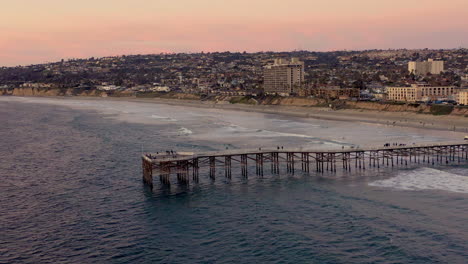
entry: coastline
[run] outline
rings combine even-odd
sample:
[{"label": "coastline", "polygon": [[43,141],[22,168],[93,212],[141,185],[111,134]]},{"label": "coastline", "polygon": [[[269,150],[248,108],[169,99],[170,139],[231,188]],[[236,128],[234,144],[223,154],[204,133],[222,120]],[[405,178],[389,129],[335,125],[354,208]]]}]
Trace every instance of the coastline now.
[{"label": "coastline", "polygon": [[[261,105],[231,104],[225,101],[206,101],[182,99],[148,98],[120,97],[71,96],[67,97],[61,96],[44,96],[44,98],[52,98],[64,100],[72,99],[75,100],[99,100],[149,103],[200,108],[210,108],[224,110],[234,111],[253,112],[269,114],[275,114],[294,117],[349,122],[367,123],[394,126],[408,127],[426,129],[468,133],[468,118],[461,116],[437,116],[428,114],[405,112],[395,112],[357,109],[349,109],[333,110],[329,108],[321,107],[294,106],[276,105]],[[38,98],[38,96],[30,96],[30,98]]]}]

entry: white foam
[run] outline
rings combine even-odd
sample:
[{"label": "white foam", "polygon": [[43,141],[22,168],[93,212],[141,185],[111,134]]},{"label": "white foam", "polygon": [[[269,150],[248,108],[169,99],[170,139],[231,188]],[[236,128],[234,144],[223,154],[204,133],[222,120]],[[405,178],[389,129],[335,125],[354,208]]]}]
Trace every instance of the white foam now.
[{"label": "white foam", "polygon": [[468,169],[459,170],[464,174],[459,175],[452,173],[431,168],[421,168],[415,170],[402,172],[395,177],[389,179],[376,181],[369,184],[371,186],[390,188],[405,190],[439,190],[462,193],[468,193],[468,177],[463,175],[468,175]]},{"label": "white foam", "polygon": [[240,132],[255,132],[255,130],[249,129],[245,127],[230,123],[230,124],[226,126],[227,130],[235,133]]},{"label": "white foam", "polygon": [[228,130],[229,130],[235,133],[250,133],[254,134],[251,136],[264,137],[288,137],[309,138],[314,138],[315,140],[315,137],[307,135],[302,134],[292,133],[279,132],[270,130],[260,129],[251,129],[244,127],[232,124],[228,126]]},{"label": "white foam", "polygon": [[189,135],[193,134],[193,130],[192,132],[191,130],[184,127],[182,127],[178,130],[178,134],[181,135]]},{"label": "white foam", "polygon": [[[260,144],[265,145],[269,144],[274,145],[279,143],[291,145],[292,139],[297,145],[321,148],[341,148],[342,144],[349,145],[369,146],[382,145],[386,142],[403,142],[409,144],[436,140],[460,138],[460,134],[441,131],[414,129],[387,126],[383,128],[372,125],[355,125],[357,123],[308,119],[292,118],[260,113],[252,113],[206,108],[191,108],[152,103],[126,101],[75,99],[1,97],[0,101],[12,101],[59,105],[65,106],[75,109],[93,110],[104,117],[124,122],[154,125],[163,125],[177,123],[195,131],[191,136],[201,140],[217,140],[236,145],[251,139]],[[424,135],[424,138],[413,138],[414,135]],[[177,134],[177,129],[168,133]]]},{"label": "white foam", "polygon": [[316,138],[314,137],[309,135],[293,133],[277,132],[275,131],[265,130],[263,131],[272,133],[272,136],[287,137],[291,137],[308,138]]},{"label": "white foam", "polygon": [[153,119],[155,119],[167,121],[174,122],[178,121],[178,120],[173,118],[161,116],[152,114],[151,117]]}]

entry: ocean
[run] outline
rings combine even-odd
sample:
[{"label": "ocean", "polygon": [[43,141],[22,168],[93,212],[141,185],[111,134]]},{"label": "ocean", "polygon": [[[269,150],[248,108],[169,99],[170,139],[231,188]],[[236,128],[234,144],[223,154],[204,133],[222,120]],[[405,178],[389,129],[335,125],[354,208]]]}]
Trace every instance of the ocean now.
[{"label": "ocean", "polygon": [[202,173],[198,183],[178,184],[174,176],[170,187],[161,185],[156,177],[153,191],[142,183],[141,153],[170,150],[189,151],[205,151],[242,148],[287,146],[322,149],[372,145],[382,145],[387,142],[414,143],[442,142],[462,138],[461,133],[360,123],[297,118],[270,114],[109,100],[0,97],[0,263],[468,263],[468,164],[428,167],[390,168],[338,175],[306,173],[271,175],[266,168],[264,177],[256,176],[253,169],[246,180],[233,172],[232,179],[226,179],[221,169],[214,182]]}]

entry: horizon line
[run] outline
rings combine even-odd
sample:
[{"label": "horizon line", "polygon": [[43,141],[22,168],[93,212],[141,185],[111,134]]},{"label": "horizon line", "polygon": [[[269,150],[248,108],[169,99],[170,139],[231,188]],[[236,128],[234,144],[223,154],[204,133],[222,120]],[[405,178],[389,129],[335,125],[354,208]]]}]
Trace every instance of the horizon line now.
[{"label": "horizon line", "polygon": [[132,53],[111,55],[97,56],[82,57],[78,58],[74,57],[67,57],[53,61],[47,61],[39,63],[25,64],[19,64],[14,66],[10,66],[0,65],[0,68],[7,68],[26,67],[57,63],[63,60],[67,61],[74,60],[88,60],[92,58],[96,59],[111,58],[115,58],[127,56],[140,56],[163,55],[190,54],[201,54],[224,53],[238,53],[245,54],[268,53],[281,53],[304,52],[326,53],[341,52],[355,52],[378,51],[397,51],[401,50],[416,51],[425,50],[436,51],[440,51],[459,50],[468,49],[467,47],[445,48],[429,48],[390,48],[382,49],[384,48],[366,49],[352,49],[348,50],[346,49],[328,50],[324,51],[303,49],[295,50],[273,51],[272,50],[258,51],[235,51],[231,50],[207,51],[189,51],[171,52],[147,53]]}]

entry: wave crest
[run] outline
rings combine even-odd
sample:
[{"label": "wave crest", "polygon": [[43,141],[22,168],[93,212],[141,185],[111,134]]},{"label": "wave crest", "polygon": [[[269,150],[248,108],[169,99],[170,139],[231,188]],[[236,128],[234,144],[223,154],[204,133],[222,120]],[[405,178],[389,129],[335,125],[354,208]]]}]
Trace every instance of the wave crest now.
[{"label": "wave crest", "polygon": [[452,173],[431,168],[422,168],[410,171],[402,172],[397,176],[389,179],[375,181],[368,184],[371,186],[390,188],[405,190],[411,190],[415,191],[420,190],[440,190],[461,193],[468,193],[468,177]]}]

